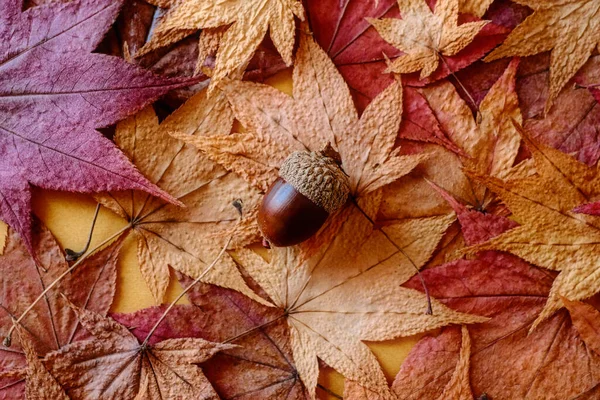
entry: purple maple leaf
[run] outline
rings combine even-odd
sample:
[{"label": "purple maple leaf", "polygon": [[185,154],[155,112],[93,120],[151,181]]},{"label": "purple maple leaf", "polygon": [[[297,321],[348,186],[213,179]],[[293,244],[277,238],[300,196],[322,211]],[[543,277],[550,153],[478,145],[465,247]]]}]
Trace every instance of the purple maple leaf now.
[{"label": "purple maple leaf", "polygon": [[31,184],[46,189],[86,192],[135,189],[145,191],[170,201],[174,200],[143,177],[112,142],[97,132],[96,128],[106,127],[134,113],[171,89],[191,84],[191,79],[164,79],[115,57],[92,53],[116,18],[122,2],[111,0],[80,0],[37,7],[22,11],[22,0],[0,0],[0,217],[20,234],[28,249],[32,252],[31,229]]}]

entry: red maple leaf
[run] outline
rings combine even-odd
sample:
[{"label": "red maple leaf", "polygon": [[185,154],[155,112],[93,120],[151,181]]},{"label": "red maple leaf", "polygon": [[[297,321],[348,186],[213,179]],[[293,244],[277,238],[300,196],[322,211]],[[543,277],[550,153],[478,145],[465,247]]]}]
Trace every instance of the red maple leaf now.
[{"label": "red maple leaf", "polygon": [[132,189],[142,190],[165,199],[171,198],[144,178],[117,148],[114,144],[97,132],[95,128],[106,127],[137,111],[171,89],[189,84],[190,80],[161,78],[115,57],[91,53],[115,19],[121,5],[121,1],[103,0],[81,0],[35,7],[22,11],[22,2],[18,0],[2,0],[0,20],[0,218],[20,233],[27,247],[32,251],[31,226],[31,191],[30,184],[48,189],[87,192]]},{"label": "red maple leaf", "polygon": [[[280,318],[280,311],[260,304],[236,292],[206,284],[198,284],[187,294],[193,305],[179,305],[174,307],[153,335],[151,343],[167,339],[187,337],[197,337],[216,342],[226,342],[241,346],[221,353],[202,365],[202,369],[222,399],[254,399],[275,400],[284,398],[292,400],[309,399],[308,395],[300,380],[293,361],[289,339],[289,331],[285,318]],[[145,338],[148,332],[164,311],[164,307],[152,307],[129,314],[116,314],[112,317],[124,325],[132,327],[132,333],[141,339]],[[182,281],[188,284],[192,281],[186,278]]]},{"label": "red maple leaf", "polygon": [[[76,269],[45,295],[25,317],[21,322],[21,327],[27,331],[37,354],[42,356],[75,341],[88,338],[89,334],[81,327],[75,315],[60,294],[79,306],[104,314],[108,312],[115,294],[117,277],[116,263],[123,240],[119,240],[88,258]],[[39,223],[35,223],[33,231],[33,248],[39,259],[40,265],[34,261],[20,236],[11,229],[8,234],[6,252],[0,258],[0,337],[4,338],[12,324],[41,293],[49,285],[68,268],[64,255],[51,233]],[[25,356],[16,337],[10,347],[0,346],[0,398],[17,399],[24,397]]]},{"label": "red maple leaf", "polygon": [[[306,0],[305,5],[310,25],[316,40],[328,53],[350,87],[358,107],[362,109],[384,89],[390,85],[394,79],[391,74],[383,74],[387,64],[384,55],[391,59],[401,56],[401,51],[386,43],[365,18],[400,18],[397,0],[364,1],[360,0]],[[402,75],[403,83],[410,86],[421,86],[448,76],[451,72],[455,72],[482,58],[485,54],[501,42],[509,30],[495,23],[490,23],[482,29],[473,42],[455,56],[445,57],[446,63],[440,63],[440,67],[427,79],[420,80],[418,73]],[[459,20],[459,24],[474,20],[469,16],[463,15]],[[427,1],[433,10],[435,1]]]},{"label": "red maple leaf", "polygon": [[[470,383],[476,396],[486,395],[493,400],[546,398],[550,392],[553,398],[596,398],[596,389],[600,382],[600,356],[587,348],[572,323],[566,310],[562,310],[529,333],[529,329],[546,302],[554,275],[550,272],[534,267],[514,256],[496,251],[488,251],[479,254],[475,260],[459,260],[422,272],[431,295],[453,309],[488,316],[490,321],[468,327],[471,338]],[[402,399],[436,399],[450,380],[458,359],[461,340],[460,328],[445,328],[439,335],[427,336],[416,345],[403,365],[393,384],[393,390]],[[460,204],[450,199],[462,225],[466,243],[471,244],[482,242],[516,226],[514,222],[502,217],[468,210]],[[406,283],[409,287],[420,290],[420,282],[414,279]]]}]

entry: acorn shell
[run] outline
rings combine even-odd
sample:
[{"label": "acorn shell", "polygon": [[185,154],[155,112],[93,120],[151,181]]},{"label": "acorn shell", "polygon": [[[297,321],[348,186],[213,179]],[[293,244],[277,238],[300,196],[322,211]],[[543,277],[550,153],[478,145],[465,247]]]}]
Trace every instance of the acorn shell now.
[{"label": "acorn shell", "polygon": [[319,153],[297,152],[291,155],[285,160],[280,169],[280,176],[271,186],[265,195],[258,214],[258,221],[260,230],[270,244],[279,247],[291,246],[305,241],[317,232],[324,223],[329,215],[341,208],[346,201],[349,193],[349,186],[348,179],[334,159]]},{"label": "acorn shell", "polygon": [[270,245],[281,247],[291,246],[303,242],[315,234],[326,220],[329,215],[325,210],[298,192],[295,188],[280,177],[271,186],[265,195],[258,214],[258,222],[261,232]]}]

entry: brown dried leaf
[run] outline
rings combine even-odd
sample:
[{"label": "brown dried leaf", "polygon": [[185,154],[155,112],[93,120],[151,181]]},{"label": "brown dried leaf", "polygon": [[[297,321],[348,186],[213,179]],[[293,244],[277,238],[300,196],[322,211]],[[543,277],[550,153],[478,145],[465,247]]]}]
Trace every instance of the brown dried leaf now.
[{"label": "brown dried leaf", "polygon": [[[131,232],[138,241],[138,259],[142,273],[156,301],[161,303],[170,280],[169,266],[190,276],[198,277],[215,257],[225,239],[224,235],[230,235],[239,215],[231,203],[237,199],[242,199],[244,210],[244,226],[253,225],[255,219],[251,211],[258,200],[258,193],[242,181],[213,162],[196,150],[164,133],[174,126],[190,135],[201,135],[210,129],[222,134],[228,133],[233,118],[224,98],[218,94],[209,98],[205,91],[194,96],[179,111],[160,124],[151,107],[118,124],[115,140],[119,146],[148,179],[170,193],[184,204],[185,208],[177,207],[138,192],[118,192],[102,195],[99,199],[106,206],[133,224]],[[261,301],[245,284],[232,259],[226,254],[213,270],[206,275],[204,281],[236,290]],[[246,235],[242,238],[245,243],[236,242],[238,246],[254,242],[259,238]]]},{"label": "brown dried leaf", "polygon": [[[219,395],[224,400],[281,400],[306,400],[308,395],[299,378],[292,358],[288,326],[279,309],[262,305],[234,291],[204,284],[197,284],[187,294],[192,305],[176,305],[153,334],[153,341],[184,337],[199,337],[210,341],[236,344],[238,347],[221,352],[202,364],[203,371]],[[163,306],[144,309],[131,314],[118,314],[113,317],[130,328],[137,338],[143,340],[166,308]],[[185,286],[191,283],[191,278],[182,278],[180,282]]]},{"label": "brown dried leaf", "polygon": [[513,213],[514,218],[523,225],[511,230],[486,243],[471,247],[469,252],[493,249],[510,252],[536,265],[560,272],[554,283],[545,307],[534,324],[532,329],[563,306],[562,297],[572,300],[580,300],[588,298],[600,291],[600,273],[598,256],[600,237],[600,218],[596,216],[578,214],[572,211],[576,206],[596,200],[600,194],[600,177],[596,168],[592,168],[580,163],[570,156],[532,140],[527,132],[520,131],[533,157],[538,175],[528,178],[503,181],[492,177],[478,176],[477,179],[499,195]]},{"label": "brown dried leaf", "polygon": [[451,56],[456,54],[469,44],[488,21],[470,22],[458,25],[459,0],[437,0],[433,13],[424,0],[397,0],[402,14],[402,19],[368,19],[385,41],[407,54],[389,62],[386,72],[403,73],[411,73],[421,70],[420,78],[424,79],[437,70],[440,56]]},{"label": "brown dried leaf", "polygon": [[69,396],[72,400],[93,398],[128,399],[132,398],[153,400],[164,399],[218,399],[217,395],[197,364],[205,361],[221,350],[230,349],[231,345],[213,343],[199,338],[186,338],[165,340],[151,346],[142,346],[135,337],[126,327],[107,317],[85,310],[74,308],[82,324],[95,338],[91,340],[74,343],[46,356],[44,363],[53,376],[66,388]]},{"label": "brown dried leaf", "polygon": [[530,7],[535,12],[514,29],[502,45],[493,51],[485,60],[490,61],[509,56],[528,56],[551,50],[550,79],[550,85],[549,96],[545,106],[547,112],[554,100],[565,85],[586,62],[594,50],[600,43],[600,3],[594,0],[555,1],[549,0],[516,0],[517,3]]},{"label": "brown dried leaf", "polygon": [[[74,313],[69,309],[61,295],[78,305],[103,314],[107,313],[115,295],[117,274],[116,270],[117,256],[123,240],[118,240],[109,246],[92,255],[47,293],[20,322],[20,326],[26,331],[37,354],[41,356],[75,341],[86,338],[87,334],[80,325]],[[63,253],[50,232],[38,222],[34,226],[34,249],[39,256],[37,262],[32,258],[24,243],[13,230],[8,232],[6,251],[0,258],[0,303],[2,307],[0,314],[0,337],[5,337],[16,319],[26,310],[48,285],[65,272],[68,266]],[[0,397],[4,398],[17,399],[23,396],[24,387],[23,383],[25,376],[17,374],[25,365],[25,358],[18,338],[13,337],[11,347],[0,347],[0,370],[3,376],[3,383],[0,389]]]},{"label": "brown dried leaf", "polygon": [[[178,138],[193,144],[208,154],[212,159],[243,177],[253,185],[263,191],[275,180],[279,166],[290,153],[301,150],[320,151],[330,142],[339,152],[342,159],[342,167],[350,177],[352,194],[372,219],[377,212],[381,199],[379,189],[409,172],[425,158],[420,155],[400,156],[394,146],[401,119],[402,107],[402,89],[398,81],[391,85],[372,102],[359,119],[347,85],[325,52],[307,34],[302,34],[293,73],[293,98],[269,86],[250,82],[236,81],[225,82],[222,86],[230,101],[235,115],[249,132],[225,137],[190,137],[176,131],[171,133]],[[367,219],[350,204],[327,222],[319,237],[303,244],[306,255],[314,253],[322,243],[329,241],[342,226],[354,223],[358,246],[350,249],[354,253],[373,228]]]},{"label": "brown dried leaf", "polygon": [[[248,62],[268,31],[271,39],[287,65],[291,65],[293,48],[295,40],[295,16],[304,21],[304,10],[299,0],[238,0],[225,2],[217,0],[184,0],[170,5],[170,9],[155,29],[151,39],[137,54],[139,56],[178,41],[200,29],[210,29],[227,27],[224,33],[215,37],[201,39],[201,47],[200,56],[204,56],[211,47],[216,47],[215,40],[219,42],[214,72],[211,85],[214,85]],[[197,63],[202,64],[204,60],[199,59]],[[205,42],[212,42],[209,47]]]},{"label": "brown dried leaf", "polygon": [[386,398],[391,396],[386,380],[376,359],[362,340],[378,341],[414,334],[452,323],[473,323],[485,320],[472,315],[454,313],[433,300],[433,315],[426,315],[426,297],[417,291],[404,289],[399,286],[415,274],[415,269],[423,266],[430,258],[447,228],[455,220],[452,215],[403,221],[384,227],[384,232],[401,250],[397,249],[380,231],[375,231],[358,253],[349,251],[355,231],[340,233],[333,242],[307,261],[302,262],[297,248],[280,248],[273,250],[270,264],[249,250],[240,254],[240,263],[250,275],[264,290],[278,308],[284,310],[291,334],[292,353],[300,377],[313,396],[319,371],[317,357],[347,377]]},{"label": "brown dried leaf", "polygon": [[49,372],[38,357],[30,336],[21,325],[16,325],[16,331],[19,337],[19,341],[21,345],[27,361],[27,378],[25,393],[26,398],[30,400],[69,400],[63,389]]}]

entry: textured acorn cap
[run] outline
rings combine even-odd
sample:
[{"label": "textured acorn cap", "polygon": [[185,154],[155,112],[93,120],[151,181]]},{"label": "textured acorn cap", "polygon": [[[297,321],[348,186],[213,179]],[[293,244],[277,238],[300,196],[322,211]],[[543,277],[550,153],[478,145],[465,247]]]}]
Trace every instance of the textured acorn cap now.
[{"label": "textured acorn cap", "polygon": [[291,154],[282,164],[279,171],[279,176],[292,186],[300,193],[331,214],[341,208],[346,201],[349,193],[349,182],[347,177],[334,159],[320,153],[303,151],[299,151]]}]

